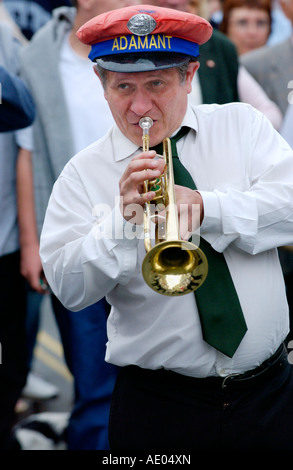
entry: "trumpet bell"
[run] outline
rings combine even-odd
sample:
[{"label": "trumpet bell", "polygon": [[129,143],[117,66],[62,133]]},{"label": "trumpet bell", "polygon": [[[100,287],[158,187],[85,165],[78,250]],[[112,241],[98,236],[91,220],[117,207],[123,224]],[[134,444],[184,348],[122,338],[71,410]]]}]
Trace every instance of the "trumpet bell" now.
[{"label": "trumpet bell", "polygon": [[142,271],[144,279],[151,289],[161,294],[169,296],[177,296],[187,294],[194,291],[201,286],[207,277],[208,269],[208,264],[205,254],[193,243],[181,240],[175,240],[157,243],[146,255],[143,262]]}]

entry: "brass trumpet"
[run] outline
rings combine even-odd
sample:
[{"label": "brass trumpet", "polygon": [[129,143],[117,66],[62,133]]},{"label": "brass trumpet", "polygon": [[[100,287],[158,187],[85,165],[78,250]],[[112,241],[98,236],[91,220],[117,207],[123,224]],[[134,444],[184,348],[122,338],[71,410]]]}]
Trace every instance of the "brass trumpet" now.
[{"label": "brass trumpet", "polygon": [[[144,181],[144,193],[154,189],[156,194],[154,199],[150,202],[145,203],[144,210],[144,239],[146,254],[142,266],[142,272],[145,282],[155,291],[166,296],[177,296],[186,294],[194,291],[202,285],[206,278],[208,270],[208,263],[205,255],[201,249],[192,243],[180,239],[178,218],[175,194],[172,155],[170,138],[166,138],[163,142],[163,157],[165,161],[165,169],[160,178],[150,181]],[[149,151],[149,130],[153,124],[152,118],[144,117],[140,119],[139,124],[143,131],[143,151]],[[155,222],[155,244],[152,248],[151,237],[151,221]],[[165,209],[165,216],[160,216],[160,203]],[[164,234],[161,229],[160,219],[163,219]]]}]

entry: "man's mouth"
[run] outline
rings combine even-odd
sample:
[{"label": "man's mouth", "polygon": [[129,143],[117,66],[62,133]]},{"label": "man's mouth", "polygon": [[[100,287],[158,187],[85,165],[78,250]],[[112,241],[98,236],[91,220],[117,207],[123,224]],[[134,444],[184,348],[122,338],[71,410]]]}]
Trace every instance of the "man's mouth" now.
[{"label": "man's mouth", "polygon": [[[139,125],[140,120],[137,122],[132,123],[132,125],[136,126],[140,126]],[[154,124],[158,121],[155,120],[153,120],[153,124]]]}]

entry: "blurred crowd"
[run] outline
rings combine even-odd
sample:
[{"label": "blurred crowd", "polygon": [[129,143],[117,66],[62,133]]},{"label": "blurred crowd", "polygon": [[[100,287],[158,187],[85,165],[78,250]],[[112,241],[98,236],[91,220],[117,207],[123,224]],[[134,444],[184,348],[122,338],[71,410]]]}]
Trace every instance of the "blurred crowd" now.
[{"label": "blurred crowd", "polygon": [[[111,396],[117,374],[117,368],[105,362],[106,322],[110,307],[105,299],[79,313],[66,310],[52,293],[43,274],[39,254],[39,238],[49,197],[55,181],[68,160],[79,151],[104,135],[113,123],[101,86],[94,73],[88,57],[89,47],[79,42],[75,34],[79,27],[91,18],[106,11],[134,4],[150,4],[186,11],[204,17],[210,21],[214,29],[212,37],[201,49],[200,68],[194,79],[190,102],[196,105],[240,101],[253,106],[266,115],[275,129],[293,146],[292,120],[293,56],[293,0],[155,0],[151,1],[103,0],[1,0],[0,5],[0,76],[2,88],[2,103],[0,107],[0,204],[1,208],[0,235],[0,341],[2,348],[2,363],[0,367],[0,449],[14,450],[23,448],[12,431],[22,399],[43,400],[54,399],[59,392],[55,384],[50,384],[34,373],[34,349],[40,324],[40,313],[44,296],[49,296],[53,312],[61,339],[66,363],[74,379],[74,401],[66,427],[66,448],[74,450],[108,450],[107,427]],[[280,247],[279,251],[286,284],[289,306],[292,314],[293,247]],[[5,92],[14,88],[18,90],[13,96],[12,102]],[[289,348],[291,337],[290,332],[287,343]]]}]

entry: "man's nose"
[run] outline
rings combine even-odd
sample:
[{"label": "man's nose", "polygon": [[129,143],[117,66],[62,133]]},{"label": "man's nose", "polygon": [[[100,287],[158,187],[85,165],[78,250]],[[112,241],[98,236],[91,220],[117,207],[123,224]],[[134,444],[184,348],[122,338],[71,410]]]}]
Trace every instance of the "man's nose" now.
[{"label": "man's nose", "polygon": [[133,96],[132,99],[131,108],[130,106],[131,111],[135,113],[138,116],[145,116],[152,108],[152,102],[150,98],[146,92],[137,90]]}]

